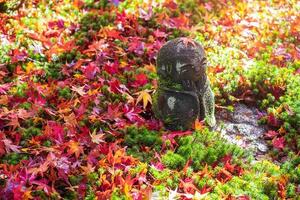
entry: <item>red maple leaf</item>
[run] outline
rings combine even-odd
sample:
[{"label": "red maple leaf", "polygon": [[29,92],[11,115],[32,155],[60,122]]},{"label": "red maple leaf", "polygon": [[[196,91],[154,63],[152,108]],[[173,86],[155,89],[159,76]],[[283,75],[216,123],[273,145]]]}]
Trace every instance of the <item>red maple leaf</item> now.
[{"label": "red maple leaf", "polygon": [[153,34],[156,38],[164,38],[168,35],[166,33],[161,31],[158,29],[154,31]]},{"label": "red maple leaf", "polygon": [[136,87],[135,88],[143,86],[148,83],[148,79],[146,75],[143,73],[139,73],[141,74],[137,74],[135,77],[135,81],[132,83],[132,87]]},{"label": "red maple leaf", "polygon": [[121,105],[119,104],[115,105],[113,104],[109,104],[108,107],[108,109],[104,116],[105,119],[112,120],[110,121],[116,120],[121,117],[123,113],[120,109],[121,109]]},{"label": "red maple leaf", "polygon": [[139,116],[139,114],[142,110],[136,107],[130,107],[127,105],[125,105],[123,111],[125,113],[125,117],[130,121],[134,123],[136,122],[140,123],[144,122],[144,119],[143,118]]},{"label": "red maple leaf", "polygon": [[275,148],[279,149],[283,149],[285,145],[284,146],[285,141],[284,137],[279,137],[281,138],[274,138],[272,142],[272,143],[274,147]]},{"label": "red maple leaf", "polygon": [[195,193],[195,191],[199,192],[200,194],[200,192],[196,186],[194,184],[192,179],[190,178],[186,178],[182,180],[180,180],[179,188],[180,187],[184,189],[182,190],[186,193],[191,193],[191,194]]},{"label": "red maple leaf", "polygon": [[118,79],[114,79],[109,82],[110,88],[110,90],[114,93],[118,93],[122,92],[121,88],[120,87],[120,81]]},{"label": "red maple leaf", "polygon": [[225,183],[231,179],[232,178],[232,174],[230,172],[223,168],[224,169],[221,169],[219,173],[218,173],[216,177],[220,182]]},{"label": "red maple leaf", "polygon": [[45,134],[52,139],[52,140],[57,141],[60,143],[63,142],[64,136],[64,127],[60,124],[54,121],[48,121],[46,126],[45,129]]},{"label": "red maple leaf", "polygon": [[213,189],[212,188],[206,185],[205,185],[201,188],[200,193],[200,194],[204,194],[209,192]]},{"label": "red maple leaf", "polygon": [[12,49],[11,55],[11,59],[12,63],[15,63],[19,61],[25,61],[28,55],[26,51],[25,50],[21,50],[21,51],[18,49],[14,49],[13,51]]},{"label": "red maple leaf", "polygon": [[107,62],[104,67],[104,70],[110,74],[112,75],[118,73],[119,71],[119,64],[118,62],[110,63],[112,62]]},{"label": "red maple leaf", "polygon": [[280,122],[273,113],[270,113],[267,118],[268,124],[269,125],[275,127],[279,127],[281,123]]},{"label": "red maple leaf", "polygon": [[117,30],[113,29],[108,31],[108,36],[112,38],[121,40],[124,38],[120,35],[121,33],[121,32]]},{"label": "red maple leaf", "polygon": [[275,131],[269,130],[266,134],[265,132],[265,136],[268,138],[273,138],[279,134],[279,133]]},{"label": "red maple leaf", "polygon": [[138,55],[142,55],[144,54],[145,44],[144,42],[140,41],[140,38],[138,37],[133,37],[128,46],[128,50],[129,52],[133,52]]},{"label": "red maple leaf", "polygon": [[251,198],[247,195],[244,195],[237,197],[237,200],[251,200]]},{"label": "red maple leaf", "polygon": [[86,78],[90,79],[94,79],[94,78],[96,74],[96,73],[100,71],[99,67],[93,62],[91,62],[86,66],[82,67],[82,70]]},{"label": "red maple leaf", "polygon": [[176,3],[172,0],[168,0],[162,5],[165,5],[163,6],[172,10],[176,10],[178,7],[177,3]]},{"label": "red maple leaf", "polygon": [[168,133],[162,136],[162,139],[164,142],[162,149],[163,148],[165,147],[165,143],[168,139],[170,141],[172,146],[177,144],[175,140],[175,137],[179,136],[183,136],[192,134],[194,132],[190,131],[172,131],[174,132]]},{"label": "red maple leaf", "polygon": [[19,151],[20,146],[14,145],[13,145],[11,140],[7,139],[3,139],[2,141],[4,144],[6,152],[8,153],[12,151],[13,152],[18,152],[19,154],[20,150]]}]

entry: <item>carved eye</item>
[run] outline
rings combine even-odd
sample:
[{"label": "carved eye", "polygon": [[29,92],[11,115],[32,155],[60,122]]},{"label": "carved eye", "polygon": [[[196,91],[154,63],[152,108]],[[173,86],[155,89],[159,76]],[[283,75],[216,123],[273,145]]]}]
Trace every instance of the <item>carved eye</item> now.
[{"label": "carved eye", "polygon": [[203,57],[200,62],[201,66],[202,66],[206,67],[207,65],[207,61],[206,57]]},{"label": "carved eye", "polygon": [[187,72],[191,70],[192,69],[194,69],[194,65],[190,64],[187,64],[183,66],[182,65],[181,72],[182,73],[187,71]]}]

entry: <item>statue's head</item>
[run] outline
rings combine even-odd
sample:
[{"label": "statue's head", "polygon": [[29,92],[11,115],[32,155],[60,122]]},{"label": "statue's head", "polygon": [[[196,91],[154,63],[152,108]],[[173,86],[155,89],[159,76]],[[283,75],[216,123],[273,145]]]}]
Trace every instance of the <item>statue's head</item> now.
[{"label": "statue's head", "polygon": [[167,42],[160,50],[158,54],[157,61],[157,72],[160,78],[169,78],[175,81],[186,80],[190,80],[195,81],[199,79],[203,76],[205,76],[206,65],[207,63],[206,58],[203,47],[198,43],[191,39],[185,38],[177,38]]}]

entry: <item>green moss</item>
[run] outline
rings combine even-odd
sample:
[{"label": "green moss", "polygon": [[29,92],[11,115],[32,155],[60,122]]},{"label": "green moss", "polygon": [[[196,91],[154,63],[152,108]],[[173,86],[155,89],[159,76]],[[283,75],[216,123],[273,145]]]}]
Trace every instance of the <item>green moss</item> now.
[{"label": "green moss", "polygon": [[69,87],[63,87],[65,88],[60,88],[58,89],[58,93],[59,97],[66,99],[70,99],[72,96],[72,95],[71,91]]},{"label": "green moss", "polygon": [[223,140],[219,133],[211,132],[207,129],[202,130],[204,131],[199,132],[195,132],[193,135],[180,138],[178,142],[179,146],[176,153],[182,156],[186,160],[191,159],[193,162],[192,166],[194,170],[198,170],[202,168],[206,164],[212,164],[220,159],[226,155],[232,155],[233,159],[238,158],[238,159],[245,158],[246,156],[245,152],[240,148],[238,146],[234,145],[228,143]]},{"label": "green moss", "polygon": [[43,200],[48,200],[49,198],[46,193],[42,190],[33,190],[35,191],[31,191],[33,192],[31,193],[33,197],[37,197]]},{"label": "green moss", "polygon": [[85,4],[84,6],[85,8],[94,9],[104,9],[110,5],[109,1],[107,0],[102,0],[98,1],[92,0],[85,0]]},{"label": "green moss", "polygon": [[70,177],[69,175],[69,180],[72,186],[73,185],[74,186],[79,184],[80,182],[83,178],[81,175],[75,176],[76,175],[71,175]]},{"label": "green moss", "polygon": [[91,186],[89,185],[88,184],[86,195],[84,199],[85,200],[96,200],[97,199],[95,194]]},{"label": "green moss", "polygon": [[127,129],[124,142],[125,145],[132,146],[137,144],[142,145],[148,146],[161,145],[162,142],[160,137],[158,133],[154,131],[151,131],[145,128],[146,127],[138,128],[132,126]]},{"label": "green moss", "polygon": [[25,83],[20,83],[15,86],[16,87],[11,88],[11,90],[10,90],[12,94],[17,96],[20,97],[24,97],[26,96],[26,92],[28,88],[28,84],[24,82]]},{"label": "green moss", "polygon": [[27,160],[29,158],[27,154],[23,154],[14,152],[10,153],[7,153],[1,160],[1,162],[10,164],[11,165],[16,165],[22,161],[23,160]]},{"label": "green moss", "polygon": [[113,200],[125,200],[129,199],[127,198],[126,197],[123,193],[122,195],[122,191],[118,188],[115,188],[112,194],[110,199]]},{"label": "green moss", "polygon": [[43,146],[50,147],[51,147],[52,143],[50,140],[47,140],[43,142]]},{"label": "green moss", "polygon": [[26,129],[25,129],[22,134],[22,139],[24,140],[29,139],[35,136],[37,136],[42,134],[41,129],[36,127],[30,127]]},{"label": "green moss", "polygon": [[31,103],[27,102],[25,102],[21,104],[20,103],[19,107],[24,109],[29,110],[31,107]]},{"label": "green moss", "polygon": [[88,178],[89,183],[95,183],[99,178],[99,177],[98,173],[94,172],[90,173],[89,173],[87,178]]},{"label": "green moss", "polygon": [[[129,154],[139,158],[143,161],[149,161],[149,160],[153,154],[153,151],[157,151],[161,148],[162,141],[158,132],[149,130],[144,127],[138,128],[134,126],[131,126],[127,128],[126,133],[124,139],[124,145],[128,146],[128,152]],[[148,152],[141,151],[143,147],[150,147],[151,150]]]},{"label": "green moss", "polygon": [[[79,23],[80,25],[80,30],[75,33],[75,38],[77,39],[76,44],[81,46],[87,44],[97,33],[102,27],[107,26],[113,23],[115,16],[115,15],[109,12],[100,13],[89,12],[88,13],[84,15],[81,19]],[[99,2],[100,8],[101,6],[101,2]],[[91,5],[97,5],[93,3],[92,3]],[[105,6],[104,3],[103,6]]]},{"label": "green moss", "polygon": [[183,91],[184,90],[182,84],[174,82],[175,81],[166,78],[160,77],[159,80],[159,87],[166,88],[179,91]]},{"label": "green moss", "polygon": [[162,156],[162,161],[164,165],[171,169],[182,169],[186,162],[186,159],[185,159],[180,155],[171,151],[168,151],[167,153]]}]

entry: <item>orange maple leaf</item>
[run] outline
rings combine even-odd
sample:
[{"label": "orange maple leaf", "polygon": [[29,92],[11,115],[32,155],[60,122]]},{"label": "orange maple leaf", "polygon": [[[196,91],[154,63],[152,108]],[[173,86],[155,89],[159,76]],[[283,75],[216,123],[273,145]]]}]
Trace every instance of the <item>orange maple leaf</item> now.
[{"label": "orange maple leaf", "polygon": [[88,162],[87,166],[81,166],[82,171],[83,169],[83,174],[86,175],[87,175],[95,171],[95,167],[91,167],[93,166],[89,163]]},{"label": "orange maple leaf", "polygon": [[71,154],[75,154],[76,158],[78,158],[79,157],[82,152],[83,154],[83,148],[84,147],[80,146],[80,143],[72,140],[67,143],[67,147],[69,148],[68,152],[71,156]]},{"label": "orange maple leaf", "polygon": [[194,126],[195,131],[199,131],[203,129],[204,127],[204,125],[202,121],[199,121],[198,117],[195,121]]},{"label": "orange maple leaf", "polygon": [[76,117],[74,113],[69,114],[71,115],[65,116],[64,115],[64,120],[67,126],[73,127],[73,128],[77,126],[77,122]]}]

